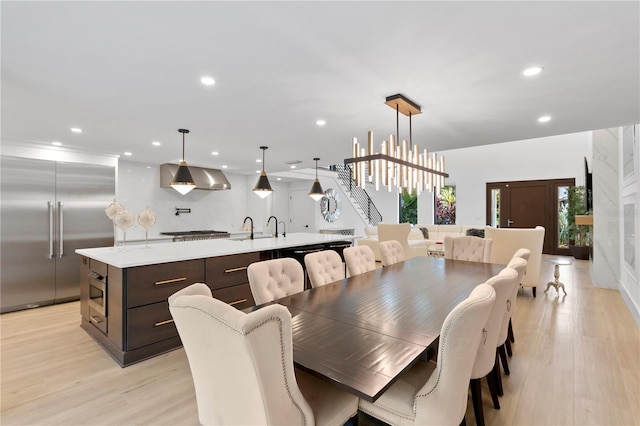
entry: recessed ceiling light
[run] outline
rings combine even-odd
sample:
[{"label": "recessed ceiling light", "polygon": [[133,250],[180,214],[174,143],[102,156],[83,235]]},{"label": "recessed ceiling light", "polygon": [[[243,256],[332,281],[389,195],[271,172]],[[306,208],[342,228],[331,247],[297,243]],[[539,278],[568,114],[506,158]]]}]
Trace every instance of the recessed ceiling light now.
[{"label": "recessed ceiling light", "polygon": [[256,163],[260,163],[263,161],[260,159],[256,159]]},{"label": "recessed ceiling light", "polygon": [[214,150],[211,154],[215,156],[218,156],[219,154],[219,152],[215,151]]},{"label": "recessed ceiling light", "polygon": [[320,119],[316,121],[316,124],[319,126],[323,126],[327,123],[325,122],[327,121]]},{"label": "recessed ceiling light", "polygon": [[222,165],[222,168],[225,169],[229,166],[226,165]]},{"label": "recessed ceiling light", "polygon": [[130,156],[133,154],[130,152],[124,152],[124,155],[126,156]]},{"label": "recessed ceiling light", "polygon": [[211,86],[215,84],[215,80],[211,77],[206,76],[201,78],[201,83],[208,86]]},{"label": "recessed ceiling light", "polygon": [[281,178],[279,177],[276,178],[277,181],[281,181]]},{"label": "recessed ceiling light", "polygon": [[547,115],[546,115],[538,118],[538,122],[542,123],[549,122],[551,119],[551,117]]},{"label": "recessed ceiling light", "polygon": [[162,144],[158,141],[154,141],[153,140],[152,145],[156,146],[160,146]]},{"label": "recessed ceiling light", "polygon": [[291,169],[295,169],[297,167],[295,165],[291,165],[290,167]]},{"label": "recessed ceiling light", "polygon": [[82,133],[82,129],[74,127],[73,127],[69,129],[71,130],[71,131],[75,133]]},{"label": "recessed ceiling light", "polygon": [[146,166],[146,169],[151,169],[151,166]]},{"label": "recessed ceiling light", "polygon": [[256,173],[261,173],[261,170],[256,170]]},{"label": "recessed ceiling light", "polygon": [[543,69],[543,67],[539,66],[534,66],[536,67],[531,67],[526,69],[523,71],[523,75],[528,76],[533,76],[537,75],[541,73]]},{"label": "recessed ceiling light", "polygon": [[53,143],[52,141],[52,145],[57,146],[62,146],[62,143],[58,141],[54,141]]}]

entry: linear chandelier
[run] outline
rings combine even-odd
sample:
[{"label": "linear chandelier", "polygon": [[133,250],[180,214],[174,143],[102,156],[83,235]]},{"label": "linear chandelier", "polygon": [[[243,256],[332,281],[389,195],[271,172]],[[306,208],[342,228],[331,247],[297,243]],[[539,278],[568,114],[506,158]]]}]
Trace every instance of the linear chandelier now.
[{"label": "linear chandelier", "polygon": [[[358,186],[364,188],[367,181],[374,183],[376,191],[380,189],[380,184],[385,185],[390,193],[395,186],[399,193],[406,192],[419,194],[426,190],[439,192],[444,185],[444,179],[449,176],[445,171],[445,163],[444,156],[439,157],[434,153],[430,154],[426,148],[421,153],[418,145],[412,145],[411,117],[421,113],[421,107],[410,99],[401,94],[387,96],[385,103],[396,110],[396,135],[390,135],[389,141],[383,141],[380,150],[374,152],[373,145],[373,132],[369,130],[367,148],[357,142],[357,138],[353,138],[352,157],[344,160],[345,165],[352,164],[352,177]],[[402,144],[398,143],[399,125],[399,113],[409,117],[409,141],[403,140]]]}]

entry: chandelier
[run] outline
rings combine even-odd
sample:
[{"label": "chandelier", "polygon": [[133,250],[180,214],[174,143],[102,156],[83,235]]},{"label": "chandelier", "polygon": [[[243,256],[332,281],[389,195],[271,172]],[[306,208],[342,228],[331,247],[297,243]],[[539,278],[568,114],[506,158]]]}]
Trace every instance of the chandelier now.
[{"label": "chandelier", "polygon": [[[385,103],[396,110],[396,135],[391,134],[388,141],[383,141],[379,151],[374,151],[373,144],[373,131],[368,132],[367,147],[358,143],[357,138],[353,138],[352,157],[344,160],[344,165],[351,164],[352,177],[356,184],[364,188],[367,181],[374,183],[376,191],[380,189],[380,184],[385,185],[390,193],[395,186],[399,193],[405,192],[419,194],[424,190],[439,192],[444,185],[444,179],[449,176],[445,171],[445,163],[444,156],[438,157],[436,153],[429,154],[427,148],[420,152],[419,146],[412,143],[411,117],[421,113],[421,107],[417,104],[403,95],[398,94],[387,97]],[[409,117],[409,141],[405,140],[399,143],[399,113]]]}]

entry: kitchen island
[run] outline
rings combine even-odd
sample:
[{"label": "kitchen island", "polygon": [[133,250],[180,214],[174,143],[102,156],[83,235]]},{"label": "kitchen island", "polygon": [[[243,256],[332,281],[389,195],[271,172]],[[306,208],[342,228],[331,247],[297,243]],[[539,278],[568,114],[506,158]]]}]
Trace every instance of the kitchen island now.
[{"label": "kitchen island", "polygon": [[116,248],[108,247],[75,250],[81,257],[81,327],[89,334],[123,367],[180,347],[181,342],[169,311],[167,299],[171,294],[196,282],[206,283],[211,289],[213,296],[240,309],[254,305],[246,272],[248,265],[254,262],[283,257],[294,257],[301,260],[305,252],[330,249],[340,250],[352,242],[354,237],[311,233],[291,233],[284,237],[234,240],[220,239],[159,243],[148,246],[136,245]]}]

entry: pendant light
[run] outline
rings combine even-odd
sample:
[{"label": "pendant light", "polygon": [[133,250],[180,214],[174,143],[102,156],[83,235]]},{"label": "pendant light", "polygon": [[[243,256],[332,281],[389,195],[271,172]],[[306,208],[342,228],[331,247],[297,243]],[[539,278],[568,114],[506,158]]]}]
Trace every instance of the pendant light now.
[{"label": "pendant light", "polygon": [[171,183],[170,182],[170,186],[184,196],[186,194],[196,187],[196,185],[193,179],[187,164],[185,160],[185,134],[190,132],[186,129],[180,129],[178,130],[182,135],[182,144],[183,152],[182,159]]},{"label": "pendant light", "polygon": [[262,163],[263,167],[259,178],[253,190],[253,192],[259,196],[259,197],[264,198],[271,194],[273,190],[269,182],[268,178],[264,169],[265,159],[265,150],[269,148],[265,146],[259,146],[263,151],[263,159]]},{"label": "pendant light", "polygon": [[316,201],[320,200],[324,195],[324,192],[319,181],[317,173],[318,168],[318,164],[319,158],[314,158],[314,159],[316,163],[315,168],[316,175],[315,180],[313,184],[309,193],[309,196],[315,200]]}]

